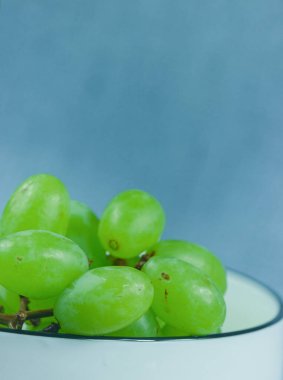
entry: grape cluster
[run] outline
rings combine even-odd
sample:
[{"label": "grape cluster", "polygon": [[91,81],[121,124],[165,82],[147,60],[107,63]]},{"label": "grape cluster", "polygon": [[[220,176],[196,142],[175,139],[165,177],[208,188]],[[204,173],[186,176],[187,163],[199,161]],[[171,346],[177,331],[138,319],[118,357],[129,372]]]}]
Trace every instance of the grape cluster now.
[{"label": "grape cluster", "polygon": [[30,177],[20,185],[10,198],[4,210],[0,223],[0,323],[11,328],[32,330],[55,331],[61,333],[95,336],[140,337],[205,335],[219,332],[224,321],[226,310],[224,296],[226,289],[226,272],[219,259],[205,248],[183,240],[160,240],[165,224],[165,216],[162,206],[152,195],[140,190],[130,190],[120,193],[110,201],[99,220],[87,205],[71,199],[65,185],[53,175],[41,174]]}]

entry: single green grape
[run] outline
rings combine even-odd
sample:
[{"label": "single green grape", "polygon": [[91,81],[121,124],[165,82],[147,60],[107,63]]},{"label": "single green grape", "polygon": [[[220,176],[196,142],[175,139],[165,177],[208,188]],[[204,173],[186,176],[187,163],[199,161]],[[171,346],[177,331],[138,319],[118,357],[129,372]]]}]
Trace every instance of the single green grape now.
[{"label": "single green grape", "polygon": [[104,248],[109,251],[112,256],[126,259],[137,256],[154,244],[159,240],[164,228],[165,222],[165,214],[159,202],[152,195],[140,190],[129,190],[116,195],[105,209],[101,219],[98,231],[98,235]]},{"label": "single green grape", "polygon": [[0,284],[15,293],[20,294],[29,298],[40,299],[55,297],[60,293],[72,282],[88,270],[88,261],[85,254],[74,242],[60,235],[48,231],[32,230],[12,234],[0,239]]},{"label": "single green grape", "polygon": [[23,182],[13,194],[5,207],[2,217],[1,226],[2,235],[8,235],[17,232],[27,230],[47,230],[64,235],[66,233],[69,217],[69,212],[70,204],[69,195],[63,183],[55,177],[47,174],[38,174],[30,177]]},{"label": "single green grape", "polygon": [[159,242],[150,248],[148,252],[153,254],[159,257],[170,257],[182,260],[187,262],[193,265],[209,276],[214,282],[218,287],[223,294],[225,293],[227,287],[226,274],[225,269],[222,264],[220,260],[213,254],[205,248],[196,244],[182,240],[165,240]]},{"label": "single green grape", "polygon": [[63,332],[68,333],[84,335],[103,335],[124,328],[138,319],[149,309],[153,298],[153,288],[148,277],[143,273],[135,269],[127,267],[110,267],[106,267],[93,269],[89,271],[77,280],[59,296],[54,309],[54,315],[59,322]]},{"label": "single green grape", "polygon": [[127,338],[133,337],[138,338],[147,337],[149,338],[156,337],[158,334],[159,327],[155,316],[151,310],[149,310],[137,320],[131,324],[121,329],[111,333],[107,334],[107,336],[120,337],[129,337]]},{"label": "single green grape", "polygon": [[153,312],[167,324],[180,330],[188,332],[189,335],[206,335],[211,333],[221,327],[224,321],[226,312],[225,302],[222,294],[210,278],[194,266],[186,262],[173,258],[153,257],[144,265],[142,270],[146,273],[151,280],[154,288],[154,297],[152,305]]},{"label": "single green grape", "polygon": [[66,236],[72,240],[81,247],[81,248],[86,254],[90,262],[91,268],[93,268],[110,265],[110,264],[106,257],[104,248],[103,248],[97,235],[99,220],[90,208],[86,205],[78,201],[72,200],[71,203],[71,207],[70,218]]},{"label": "single green grape", "polygon": [[7,289],[1,285],[0,286],[0,306],[2,306],[2,313],[10,314],[14,314],[18,312],[20,308],[20,299],[19,295]]}]

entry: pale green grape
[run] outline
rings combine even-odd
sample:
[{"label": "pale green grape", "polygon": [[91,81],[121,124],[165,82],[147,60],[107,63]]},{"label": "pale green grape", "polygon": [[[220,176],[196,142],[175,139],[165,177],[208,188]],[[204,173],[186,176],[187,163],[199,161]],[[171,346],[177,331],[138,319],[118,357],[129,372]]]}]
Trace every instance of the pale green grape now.
[{"label": "pale green grape", "polygon": [[131,258],[136,256],[147,249],[158,241],[162,233],[165,223],[165,217],[164,212],[159,202],[149,194],[140,190],[128,190],[117,195],[107,206],[101,218],[98,233],[103,246],[112,256],[122,258]]},{"label": "pale green grape", "polygon": [[37,299],[42,299],[54,297],[63,291],[69,284],[88,270],[88,261],[85,254],[74,242],[60,235],[48,231],[32,230],[12,234],[0,239],[0,283],[9,290],[27,297]]},{"label": "pale green grape", "polygon": [[190,335],[206,335],[211,333],[218,329],[224,322],[226,311],[225,303],[222,294],[208,276],[204,275],[199,269],[188,263],[174,258],[152,257],[144,266],[142,270],[149,276],[154,288],[154,299],[152,305],[153,311],[167,324],[180,330],[186,331]]},{"label": "pale green grape", "polygon": [[3,309],[2,313],[10,314],[14,314],[18,312],[20,307],[20,299],[19,295],[7,289],[1,285],[0,286],[0,304],[3,308]]},{"label": "pale green grape", "polygon": [[78,201],[72,200],[71,203],[71,210],[69,223],[67,232],[66,236],[68,237],[76,243],[83,249],[87,256],[91,264],[91,268],[106,266],[110,264],[105,254],[105,251],[101,244],[97,235],[99,220],[90,208],[86,205]]},{"label": "pale green grape", "polygon": [[224,268],[221,262],[218,258],[205,248],[196,244],[181,240],[165,240],[159,242],[150,248],[149,252],[159,257],[171,257],[185,261],[193,265],[209,276],[219,288],[224,295],[227,286],[226,279],[226,273]]},{"label": "pale green grape", "polygon": [[47,174],[38,174],[30,177],[22,183],[12,195],[5,208],[2,216],[1,225],[2,235],[8,235],[19,231],[30,230],[46,230],[55,232],[63,235],[66,233],[69,217],[69,212],[70,202],[68,193],[65,187],[61,181],[55,177]]},{"label": "pale green grape", "polygon": [[107,336],[122,337],[150,337],[148,338],[156,337],[158,334],[159,327],[155,317],[152,311],[150,310],[149,310],[141,317],[136,321],[129,325],[124,328],[114,332],[107,334]]},{"label": "pale green grape", "polygon": [[153,289],[149,279],[145,274],[135,269],[127,267],[104,267],[90,270],[76,281],[60,295],[55,305],[54,314],[64,332],[69,333],[85,335],[100,335],[112,332],[123,328],[140,318],[149,308],[151,304],[153,296]]}]

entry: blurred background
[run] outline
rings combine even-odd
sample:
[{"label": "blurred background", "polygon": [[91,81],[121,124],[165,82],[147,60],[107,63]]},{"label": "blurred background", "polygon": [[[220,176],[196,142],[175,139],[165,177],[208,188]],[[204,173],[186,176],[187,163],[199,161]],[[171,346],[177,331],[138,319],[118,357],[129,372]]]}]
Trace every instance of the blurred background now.
[{"label": "blurred background", "polygon": [[75,0],[71,1],[2,0],[0,20],[0,211],[16,187],[29,175],[46,172],[56,175],[67,185],[73,198],[86,202],[99,214],[114,194],[127,188],[141,188],[155,195],[165,207],[168,223],[163,237],[187,239],[205,246],[217,254],[227,266],[243,271],[267,283],[283,295],[283,69],[283,3],[278,0],[199,1],[195,0],[153,0],[133,1]]}]

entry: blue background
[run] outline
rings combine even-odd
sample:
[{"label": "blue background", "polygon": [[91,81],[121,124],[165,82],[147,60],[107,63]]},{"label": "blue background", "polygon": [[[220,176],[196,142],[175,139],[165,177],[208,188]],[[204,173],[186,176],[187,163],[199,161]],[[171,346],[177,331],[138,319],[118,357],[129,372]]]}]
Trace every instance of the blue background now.
[{"label": "blue background", "polygon": [[111,197],[119,191],[129,188],[139,188],[149,191],[161,201],[167,213],[166,237],[187,239],[205,245],[217,254],[225,264],[248,273],[266,282],[283,294],[282,266],[283,262],[283,97],[283,2],[275,0],[239,0],[235,2],[216,0],[151,0],[127,1],[83,0],[61,1],[3,0],[1,5],[0,28],[0,203],[1,210],[17,185],[29,175],[47,171],[61,178],[70,190],[72,197],[87,202],[100,214]]}]

